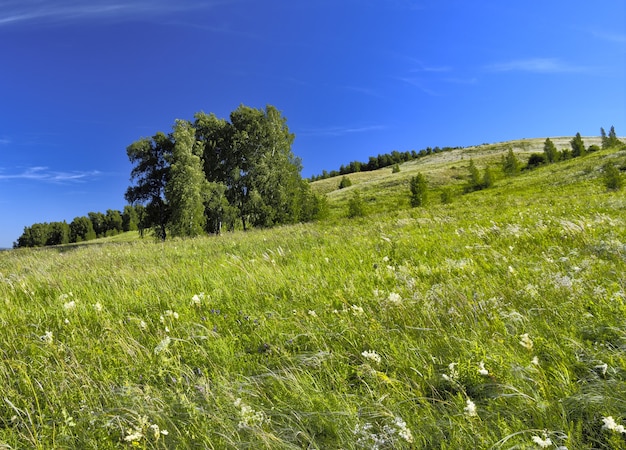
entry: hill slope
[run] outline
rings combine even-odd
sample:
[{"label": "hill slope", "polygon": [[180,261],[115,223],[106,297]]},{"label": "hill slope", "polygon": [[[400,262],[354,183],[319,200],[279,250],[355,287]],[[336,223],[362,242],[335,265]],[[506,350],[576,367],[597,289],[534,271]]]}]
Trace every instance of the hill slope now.
[{"label": "hill slope", "polygon": [[[145,240],[111,245],[3,252],[0,262],[0,353],[0,448],[118,448],[124,445],[148,448],[525,448],[565,446],[569,448],[620,448],[626,444],[620,425],[626,425],[626,228],[624,192],[608,192],[601,181],[601,166],[609,159],[625,165],[626,152],[605,151],[498,180],[494,188],[461,195],[470,156],[481,167],[499,160],[502,150],[479,147],[407,163],[393,177],[390,169],[368,174],[355,174],[352,188],[330,191],[332,218],[325,222],[162,243]],[[403,209],[408,203],[407,179],[420,170],[433,186],[432,203],[425,208]],[[357,189],[363,193],[370,212],[364,219],[344,220],[346,200]],[[434,192],[450,183],[457,195],[451,204],[441,204]],[[328,189],[322,180],[315,189]]]}]

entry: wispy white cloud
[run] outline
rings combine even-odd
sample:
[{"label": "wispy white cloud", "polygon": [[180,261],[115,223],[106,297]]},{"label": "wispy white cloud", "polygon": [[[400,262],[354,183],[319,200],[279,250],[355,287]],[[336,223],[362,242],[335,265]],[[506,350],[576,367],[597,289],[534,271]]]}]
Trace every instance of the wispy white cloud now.
[{"label": "wispy white cloud", "polygon": [[5,173],[5,171],[0,168],[0,181],[5,180],[26,180],[38,182],[57,183],[74,183],[87,181],[101,174],[99,171],[55,171],[43,166],[36,166],[23,169],[14,173]]},{"label": "wispy white cloud", "polygon": [[585,67],[572,65],[557,58],[530,58],[526,59],[520,59],[486,65],[486,70],[493,72],[524,72],[548,74],[567,73],[584,72],[590,70]]},{"label": "wispy white cloud", "polygon": [[424,93],[431,96],[439,96],[439,94],[433,90],[427,87],[422,79],[414,77],[396,77],[396,79],[400,81],[408,84],[418,89]]},{"label": "wispy white cloud", "polygon": [[7,138],[0,138],[0,145],[9,145],[11,142],[11,140]]},{"label": "wispy white cloud", "polygon": [[15,1],[10,0],[0,2],[0,27],[30,23],[64,23],[89,19],[124,19],[151,16],[165,15],[176,12],[208,8],[224,2],[224,0],[212,0],[202,1],[194,0],[182,1],[152,0],[55,0],[54,2],[37,0],[25,0]]},{"label": "wispy white cloud", "polygon": [[297,136],[340,136],[350,134],[371,132],[383,130],[388,127],[384,125],[371,125],[369,126],[336,126],[312,129],[304,129],[298,132],[297,131]]}]

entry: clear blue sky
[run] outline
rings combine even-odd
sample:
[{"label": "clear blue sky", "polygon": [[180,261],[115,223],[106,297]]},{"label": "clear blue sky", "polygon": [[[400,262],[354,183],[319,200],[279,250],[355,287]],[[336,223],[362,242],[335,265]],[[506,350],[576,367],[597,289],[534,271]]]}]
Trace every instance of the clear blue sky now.
[{"label": "clear blue sky", "polygon": [[292,151],[303,160],[304,176],[338,168],[342,164],[395,150],[417,150],[430,146],[462,146],[529,137],[599,134],[599,128],[615,125],[618,135],[626,135],[626,7],[623,0],[524,1],[404,0],[3,0],[0,4],[0,247],[10,247],[28,224],[72,219],[92,211],[123,208],[131,167],[124,150],[133,141],[160,131],[169,132],[176,118],[191,119],[196,111],[213,112],[224,119],[240,104],[257,107],[273,104],[287,117],[289,129],[297,135]]}]

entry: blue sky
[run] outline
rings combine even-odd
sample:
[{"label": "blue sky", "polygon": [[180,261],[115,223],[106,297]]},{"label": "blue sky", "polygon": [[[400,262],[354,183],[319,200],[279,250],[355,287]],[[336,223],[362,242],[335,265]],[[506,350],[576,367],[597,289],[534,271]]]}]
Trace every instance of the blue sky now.
[{"label": "blue sky", "polygon": [[292,151],[303,160],[305,177],[338,168],[342,164],[395,150],[417,150],[430,146],[462,146],[530,137],[599,134],[599,128],[614,125],[619,135],[626,135],[626,7],[623,0],[574,1],[340,0],[5,0],[0,3],[0,247],[10,247],[26,226],[39,222],[70,220],[89,212],[123,208],[131,167],[124,149],[135,140],[161,131],[169,132],[176,118],[191,119],[196,111],[213,112],[224,119],[241,104],[260,108],[270,103],[282,111],[296,137]]}]

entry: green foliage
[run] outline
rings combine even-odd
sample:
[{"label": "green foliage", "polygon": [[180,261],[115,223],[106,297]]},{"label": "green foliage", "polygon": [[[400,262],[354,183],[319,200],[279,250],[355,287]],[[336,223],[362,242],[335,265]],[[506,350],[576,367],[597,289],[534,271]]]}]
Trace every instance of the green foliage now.
[{"label": "green foliage", "polygon": [[410,188],[411,196],[410,201],[412,207],[418,207],[427,205],[428,195],[428,185],[426,179],[424,175],[420,173],[410,179]]},{"label": "green foliage", "polygon": [[96,239],[96,234],[91,220],[87,217],[75,217],[69,225],[70,229],[70,242],[81,242]]},{"label": "green foliage", "polygon": [[480,173],[473,160],[474,159],[470,159],[468,168],[469,172],[469,179],[465,189],[467,193],[468,192],[479,190],[482,188],[482,182]]},{"label": "green foliage", "polygon": [[399,173],[401,171],[400,167],[398,163],[397,163],[392,166],[392,173]]},{"label": "green foliage", "polygon": [[352,181],[347,176],[343,176],[340,181],[339,185],[338,186],[339,189],[344,189],[344,188],[352,186]]},{"label": "green foliage", "polygon": [[546,161],[550,163],[558,162],[560,155],[554,143],[549,139],[551,138],[547,138],[544,144],[544,148],[543,148]]},{"label": "green foliage", "polygon": [[490,188],[494,186],[495,180],[494,175],[492,171],[489,166],[487,166],[484,171],[482,184],[481,187],[484,188]]},{"label": "green foliage", "polygon": [[[527,172],[450,204],[431,203],[421,210],[408,209],[406,182],[420,170],[434,189],[462,189],[464,170],[457,161],[406,168],[399,178],[386,173],[359,186],[370,210],[366,220],[332,220],[229,235],[159,243],[148,240],[67,248],[7,251],[0,257],[0,354],[0,448],[147,448],[275,448],[488,449],[549,447],[616,449],[624,447],[626,360],[623,355],[625,310],[623,200],[589,178],[607,160],[623,165],[624,154],[604,152],[555,166]],[[327,197],[331,207],[343,211],[352,192],[332,190]],[[499,159],[490,155],[479,161],[481,168]]]},{"label": "green foliage", "polygon": [[122,215],[122,229],[124,232],[131,231],[137,231],[138,229],[139,217],[136,208],[131,205],[125,205]]},{"label": "green foliage", "polygon": [[348,202],[348,208],[347,217],[350,218],[364,217],[366,214],[366,209],[364,201],[361,195],[358,191],[355,191],[350,198]]},{"label": "green foliage", "polygon": [[602,149],[616,148],[620,148],[623,144],[617,137],[614,126],[611,126],[610,131],[607,137],[605,130],[601,127],[601,133]]},{"label": "green foliage", "polygon": [[503,156],[502,163],[502,169],[504,173],[508,176],[513,176],[519,174],[521,165],[519,161],[514,153],[512,148],[510,146],[506,156]]},{"label": "green foliage", "polygon": [[204,194],[206,180],[203,173],[200,159],[193,151],[195,140],[195,130],[188,121],[176,120],[172,136],[174,140],[174,147],[170,159],[171,164],[169,178],[165,190],[165,195],[170,207],[170,216],[168,225],[173,236],[194,237],[203,233],[206,220],[204,213],[203,192]]},{"label": "green foliage", "polygon": [[624,182],[623,177],[618,169],[611,160],[604,165],[603,170],[603,179],[605,187],[609,190],[616,191],[621,190],[623,186]]},{"label": "green foliage", "polygon": [[169,161],[173,150],[174,144],[170,137],[161,132],[157,132],[152,138],[144,138],[131,144],[127,149],[127,155],[130,161],[134,166],[131,172],[131,180],[137,183],[128,188],[125,194],[125,199],[131,204],[141,204],[146,206],[144,218],[142,220],[142,228],[153,227],[155,236],[163,240],[166,238],[170,212],[169,207],[165,199],[165,190],[169,175],[170,165]]},{"label": "green foliage", "polygon": [[441,197],[440,195],[441,203],[444,204],[451,204],[454,198],[454,194],[452,188],[448,187],[444,187],[441,191]]},{"label": "green foliage", "polygon": [[570,141],[570,143],[572,150],[572,157],[581,157],[586,155],[586,150],[584,142],[581,137],[580,133],[577,133],[575,137]]},{"label": "green foliage", "polygon": [[547,160],[545,154],[535,153],[531,154],[528,161],[527,166],[528,169],[532,169],[540,166],[546,164]]},{"label": "green foliage", "polygon": [[105,233],[113,231],[113,232],[118,233],[123,232],[123,219],[121,213],[117,210],[108,209],[106,212],[104,223],[105,221]]}]

